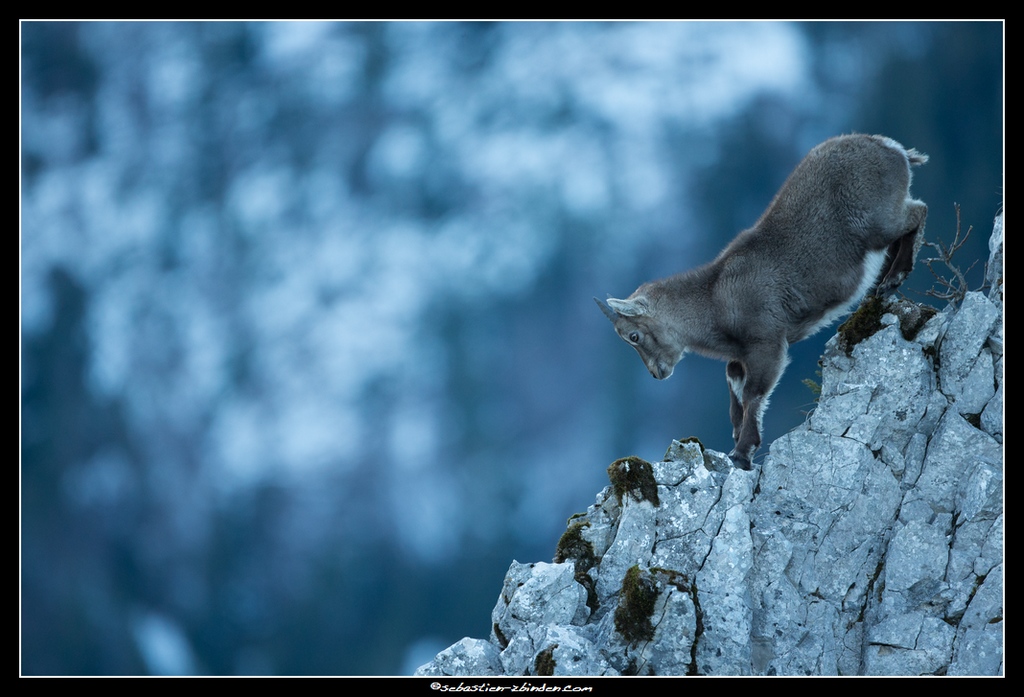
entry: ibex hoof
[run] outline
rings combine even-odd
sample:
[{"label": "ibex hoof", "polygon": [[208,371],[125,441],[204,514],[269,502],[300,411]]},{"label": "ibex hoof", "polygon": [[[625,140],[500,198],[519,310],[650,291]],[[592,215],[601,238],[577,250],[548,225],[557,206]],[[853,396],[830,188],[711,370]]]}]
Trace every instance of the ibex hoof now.
[{"label": "ibex hoof", "polygon": [[905,273],[900,273],[892,277],[887,277],[876,287],[875,295],[880,298],[887,298],[895,293],[896,289],[901,285],[906,275]]},{"label": "ibex hoof", "polygon": [[734,449],[729,455],[735,466],[740,469],[748,471],[752,469],[751,462],[749,459],[739,454]]}]

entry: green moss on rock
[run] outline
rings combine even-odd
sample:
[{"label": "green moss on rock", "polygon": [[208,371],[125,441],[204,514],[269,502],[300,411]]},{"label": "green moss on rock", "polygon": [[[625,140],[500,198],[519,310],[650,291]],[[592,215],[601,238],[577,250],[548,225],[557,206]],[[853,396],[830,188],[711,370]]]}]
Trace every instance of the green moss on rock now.
[{"label": "green moss on rock", "polygon": [[538,653],[535,659],[534,670],[534,674],[538,676],[553,676],[556,665],[553,655],[553,651],[558,647],[558,644],[554,644]]},{"label": "green moss on rock", "polygon": [[628,642],[634,645],[651,640],[654,634],[654,627],[651,621],[657,596],[656,584],[650,576],[641,572],[638,565],[634,565],[627,572],[624,578],[614,618],[615,628]]},{"label": "green moss on rock", "polygon": [[690,436],[690,437],[679,439],[679,443],[683,444],[690,443],[696,443],[699,447],[702,453],[703,453],[705,449],[701,441],[695,436]]},{"label": "green moss on rock", "polygon": [[508,639],[501,630],[498,623],[493,623],[492,628],[496,639],[499,645],[503,649],[508,646]]},{"label": "green moss on rock", "polygon": [[587,572],[596,565],[598,560],[591,543],[583,537],[582,531],[591,525],[588,520],[577,520],[573,522],[574,518],[570,518],[570,523],[567,529],[558,542],[553,561],[557,563],[563,563],[571,559],[574,563],[574,579],[587,590],[587,604],[593,613],[598,607],[598,598],[594,581]]},{"label": "green moss on rock", "polygon": [[672,461],[678,458],[681,454],[682,446],[691,443],[697,444],[702,455],[706,456],[705,448],[699,439],[694,436],[683,438],[674,440],[667,449],[663,461]]},{"label": "green moss on rock", "polygon": [[881,298],[871,295],[866,298],[857,309],[837,330],[840,338],[840,343],[847,355],[851,355],[854,347],[863,340],[873,335],[881,329],[881,318],[885,312],[885,303]]},{"label": "green moss on rock", "polygon": [[590,526],[590,522],[585,520],[571,523],[561,537],[556,547],[554,558],[554,563],[562,563],[570,559],[575,560],[577,570],[588,570],[596,564],[596,557],[592,544],[584,538],[582,534],[583,530]]},{"label": "green moss on rock", "polygon": [[630,491],[637,500],[649,500],[655,507],[660,505],[656,482],[654,478],[652,464],[636,456],[630,456],[615,461],[608,468],[608,474],[618,500],[621,505],[623,496]]}]

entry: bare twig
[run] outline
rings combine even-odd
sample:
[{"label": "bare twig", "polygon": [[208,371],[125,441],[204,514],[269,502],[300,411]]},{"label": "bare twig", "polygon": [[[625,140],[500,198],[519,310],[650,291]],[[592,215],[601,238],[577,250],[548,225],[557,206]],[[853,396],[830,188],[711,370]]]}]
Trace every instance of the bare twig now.
[{"label": "bare twig", "polygon": [[[954,204],[956,215],[956,231],[953,242],[947,247],[941,241],[933,242],[926,242],[925,246],[931,247],[938,253],[937,257],[922,260],[935,278],[939,288],[933,287],[927,291],[926,295],[947,301],[956,307],[970,290],[966,276],[974,267],[977,261],[973,262],[967,270],[963,271],[952,262],[953,255],[966,243],[973,229],[970,226],[961,239],[962,230],[959,204]],[[937,272],[932,264],[941,262],[952,274],[952,279],[948,279]]]}]

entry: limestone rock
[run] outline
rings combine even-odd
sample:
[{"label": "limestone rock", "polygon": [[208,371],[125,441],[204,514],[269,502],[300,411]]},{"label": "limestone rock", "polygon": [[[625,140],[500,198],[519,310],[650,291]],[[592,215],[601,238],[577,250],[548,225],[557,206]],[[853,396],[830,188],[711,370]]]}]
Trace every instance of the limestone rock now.
[{"label": "limestone rock", "polygon": [[967,293],[958,305],[937,313],[904,300],[888,303],[878,331],[849,347],[834,337],[825,348],[820,402],[805,423],[771,444],[766,458],[751,471],[735,470],[726,456],[706,449],[693,439],[673,442],[661,463],[624,458],[611,467],[612,482],[586,511],[573,517],[552,563],[512,564],[492,616],[491,640],[463,639],[417,671],[419,675],[996,675],[1003,673],[1002,215],[996,221],[988,270],[989,294]]}]

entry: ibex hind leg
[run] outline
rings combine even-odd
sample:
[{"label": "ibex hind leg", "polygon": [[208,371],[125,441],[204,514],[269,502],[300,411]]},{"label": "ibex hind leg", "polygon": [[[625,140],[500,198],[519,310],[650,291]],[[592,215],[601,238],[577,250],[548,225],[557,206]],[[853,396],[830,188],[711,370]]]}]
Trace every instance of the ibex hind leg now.
[{"label": "ibex hind leg", "polygon": [[928,206],[919,201],[909,201],[908,206],[907,227],[909,231],[890,244],[882,271],[879,276],[875,294],[882,297],[892,294],[912,271],[918,252],[923,244],[923,235]]}]

